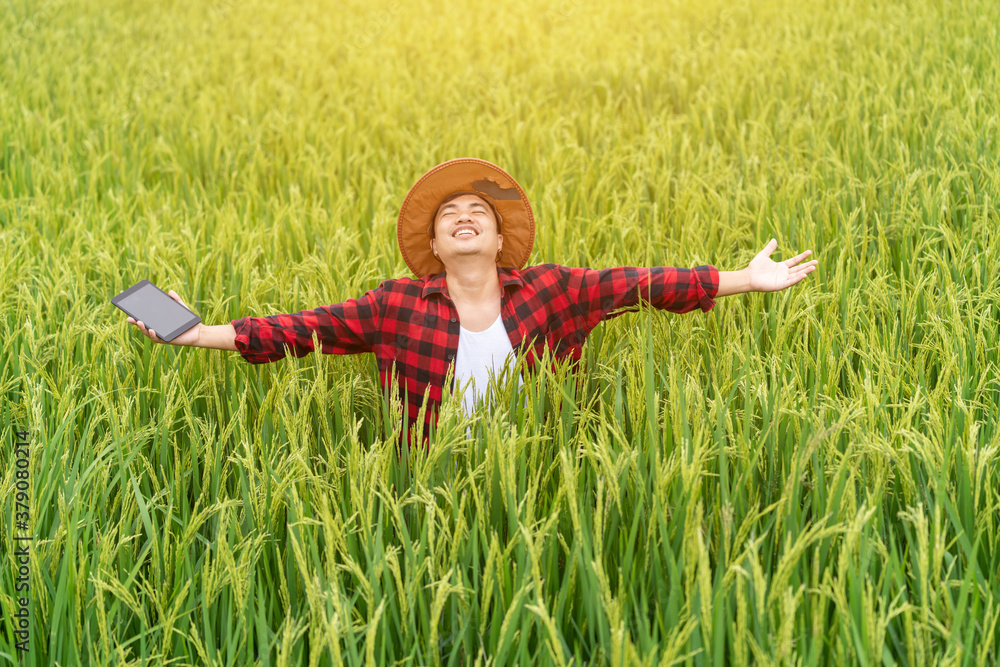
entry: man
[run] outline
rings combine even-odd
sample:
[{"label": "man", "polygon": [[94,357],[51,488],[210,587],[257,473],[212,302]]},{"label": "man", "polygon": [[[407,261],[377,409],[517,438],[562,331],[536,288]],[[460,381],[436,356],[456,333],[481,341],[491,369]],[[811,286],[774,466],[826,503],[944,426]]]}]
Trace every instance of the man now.
[{"label": "man", "polygon": [[[404,200],[397,223],[397,239],[404,259],[417,278],[389,279],[359,298],[292,314],[240,318],[216,327],[200,324],[173,340],[171,344],[237,351],[250,363],[264,363],[283,358],[288,351],[299,358],[313,350],[312,335],[316,331],[324,353],[375,353],[383,387],[399,387],[406,399],[407,432],[410,436],[426,394],[427,407],[423,435],[436,420],[449,367],[455,366],[453,383],[469,384],[464,403],[469,407],[475,392],[483,392],[488,371],[502,368],[506,360],[522,350],[530,370],[548,346],[556,358],[579,358],[584,340],[598,323],[639,307],[640,301],[676,313],[712,309],[715,297],[754,291],[781,291],[799,282],[815,269],[817,261],[802,263],[811,253],[810,249],[782,263],[768,259],[778,245],[773,238],[743,271],[720,271],[709,265],[686,269],[672,267],[589,269],[546,264],[524,268],[534,242],[534,216],[521,185],[498,166],[471,157],[438,164],[417,181]],[[154,331],[128,317],[147,337],[162,343]],[[170,297],[184,303],[171,289]]]}]

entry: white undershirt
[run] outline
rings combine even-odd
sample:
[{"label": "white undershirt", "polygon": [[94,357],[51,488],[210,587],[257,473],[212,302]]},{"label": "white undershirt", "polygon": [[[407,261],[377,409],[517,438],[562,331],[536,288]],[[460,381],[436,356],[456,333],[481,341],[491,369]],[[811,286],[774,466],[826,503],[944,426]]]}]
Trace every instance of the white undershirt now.
[{"label": "white undershirt", "polygon": [[[508,359],[514,360],[513,349],[501,318],[498,314],[496,321],[487,329],[481,332],[471,332],[460,326],[460,336],[456,358],[455,377],[455,392],[464,386],[463,407],[468,415],[474,414],[474,396],[483,396],[488,387],[490,369],[498,378]],[[519,385],[524,383],[518,374]]]}]

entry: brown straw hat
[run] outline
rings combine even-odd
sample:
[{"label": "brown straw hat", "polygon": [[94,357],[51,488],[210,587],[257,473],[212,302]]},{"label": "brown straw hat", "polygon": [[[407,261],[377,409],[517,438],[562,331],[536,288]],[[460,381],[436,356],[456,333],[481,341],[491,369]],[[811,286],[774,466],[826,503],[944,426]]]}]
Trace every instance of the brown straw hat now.
[{"label": "brown straw hat", "polygon": [[534,223],[533,214],[525,192],[513,178],[498,166],[486,161],[474,158],[457,158],[437,165],[422,176],[409,191],[402,205],[397,224],[397,239],[404,259],[417,278],[445,270],[442,263],[433,255],[429,243],[433,217],[443,199],[456,192],[465,191],[480,195],[495,208],[501,219],[501,233],[503,237],[503,250],[497,266],[520,268],[527,262],[534,241]]}]

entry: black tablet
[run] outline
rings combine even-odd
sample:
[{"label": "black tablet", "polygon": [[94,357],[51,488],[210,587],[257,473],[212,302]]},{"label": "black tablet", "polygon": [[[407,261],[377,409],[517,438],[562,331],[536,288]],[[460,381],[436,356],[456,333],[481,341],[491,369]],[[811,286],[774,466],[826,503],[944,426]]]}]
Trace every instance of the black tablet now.
[{"label": "black tablet", "polygon": [[176,301],[149,281],[144,279],[111,299],[113,304],[137,321],[141,321],[148,329],[152,329],[161,340],[168,342],[202,321],[200,317]]}]

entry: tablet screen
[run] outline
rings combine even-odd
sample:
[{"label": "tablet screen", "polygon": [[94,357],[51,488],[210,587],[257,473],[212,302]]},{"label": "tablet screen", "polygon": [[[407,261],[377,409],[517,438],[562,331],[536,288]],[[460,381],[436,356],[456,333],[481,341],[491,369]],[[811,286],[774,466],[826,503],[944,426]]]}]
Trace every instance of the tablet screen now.
[{"label": "tablet screen", "polygon": [[116,305],[130,314],[135,319],[143,322],[146,327],[155,331],[159,334],[167,335],[190,323],[197,316],[149,282],[123,297],[115,299]]}]

